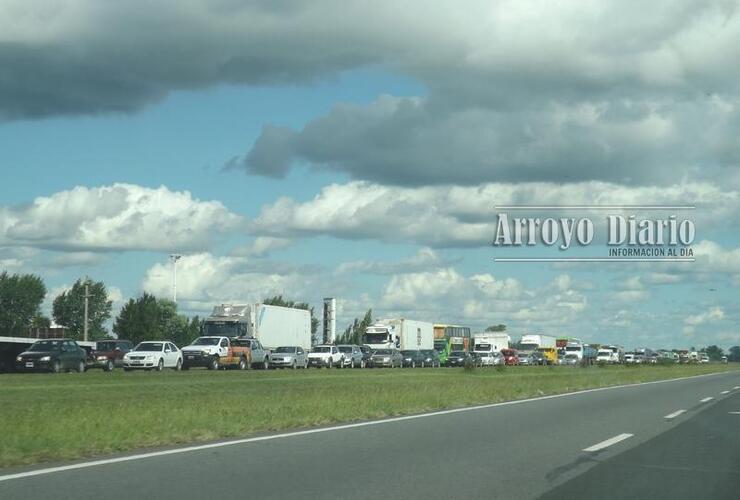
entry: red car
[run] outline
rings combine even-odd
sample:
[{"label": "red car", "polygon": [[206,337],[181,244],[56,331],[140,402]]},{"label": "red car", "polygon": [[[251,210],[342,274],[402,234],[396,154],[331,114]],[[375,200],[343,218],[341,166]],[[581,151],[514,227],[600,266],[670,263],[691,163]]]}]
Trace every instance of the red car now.
[{"label": "red car", "polygon": [[504,357],[504,361],[505,365],[513,366],[519,364],[519,360],[517,355],[517,351],[513,349],[501,349],[500,353]]},{"label": "red car", "polygon": [[132,349],[132,345],[130,341],[117,339],[109,339],[96,342],[96,348],[88,354],[87,364],[87,368],[101,368],[105,371],[112,371],[117,366],[122,366],[122,357]]}]

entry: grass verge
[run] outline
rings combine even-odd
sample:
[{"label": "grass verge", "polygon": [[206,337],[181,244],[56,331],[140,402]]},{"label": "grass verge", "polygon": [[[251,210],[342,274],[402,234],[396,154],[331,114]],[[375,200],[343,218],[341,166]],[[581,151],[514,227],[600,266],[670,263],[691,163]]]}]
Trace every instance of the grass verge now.
[{"label": "grass verge", "polygon": [[0,376],[0,421],[2,425],[0,444],[0,467],[95,456],[141,448],[163,446],[247,435],[254,433],[370,419],[569,392],[584,389],[675,378],[738,369],[732,365],[678,365],[665,366],[585,368],[565,367],[519,367],[502,370],[482,369],[467,372],[462,369],[338,370],[219,372],[202,371],[153,373],[91,372],[84,374],[12,374]]}]

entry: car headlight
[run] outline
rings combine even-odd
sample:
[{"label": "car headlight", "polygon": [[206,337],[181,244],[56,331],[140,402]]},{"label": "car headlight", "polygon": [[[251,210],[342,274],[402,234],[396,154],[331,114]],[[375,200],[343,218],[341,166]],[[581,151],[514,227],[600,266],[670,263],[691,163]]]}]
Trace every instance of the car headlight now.
[{"label": "car headlight", "polygon": [[103,361],[107,360],[107,357],[105,356],[97,356],[97,360],[99,361]]},{"label": "car headlight", "polygon": [[40,358],[39,361],[43,362],[50,361],[51,357],[49,356],[44,356]]},{"label": "car headlight", "polygon": [[20,356],[19,355],[16,359],[17,362],[22,362],[23,360],[24,359]]}]

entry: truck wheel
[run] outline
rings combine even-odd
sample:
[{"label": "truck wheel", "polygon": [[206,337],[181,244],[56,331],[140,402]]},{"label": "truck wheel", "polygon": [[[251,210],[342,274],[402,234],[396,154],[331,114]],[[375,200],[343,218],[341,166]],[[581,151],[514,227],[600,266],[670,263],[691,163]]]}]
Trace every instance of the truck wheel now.
[{"label": "truck wheel", "polygon": [[241,370],[246,370],[247,366],[247,364],[245,358],[241,357],[239,362],[238,365],[238,369]]},{"label": "truck wheel", "polygon": [[114,368],[114,363],[109,359],[106,363],[104,367],[104,371],[107,372],[112,372]]},{"label": "truck wheel", "polygon": [[217,357],[213,357],[208,367],[209,370],[218,370],[220,367],[219,360]]},{"label": "truck wheel", "polygon": [[295,360],[293,360],[292,365],[292,369],[295,370],[298,368],[297,364]]},{"label": "truck wheel", "polygon": [[77,367],[76,371],[79,373],[83,373],[85,370],[85,362],[83,361],[79,361]]},{"label": "truck wheel", "polygon": [[263,361],[262,365],[262,369],[264,370],[268,370],[269,368],[269,361],[266,357]]},{"label": "truck wheel", "polygon": [[411,368],[416,368],[416,364],[415,361],[412,360]]},{"label": "truck wheel", "polygon": [[59,373],[61,369],[60,363],[58,360],[53,362],[52,367],[51,369],[52,373]]},{"label": "truck wheel", "polygon": [[327,369],[331,369],[333,366],[333,359],[331,358],[329,358],[327,365]]}]

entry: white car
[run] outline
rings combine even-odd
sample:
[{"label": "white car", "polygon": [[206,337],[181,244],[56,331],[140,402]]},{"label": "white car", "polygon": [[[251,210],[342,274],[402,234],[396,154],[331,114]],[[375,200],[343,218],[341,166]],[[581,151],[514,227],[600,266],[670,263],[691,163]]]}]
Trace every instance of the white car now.
[{"label": "white car", "polygon": [[481,366],[495,366],[504,364],[504,360],[502,355],[497,352],[486,351],[484,352],[477,352],[476,355],[480,358]]},{"label": "white car", "polygon": [[130,371],[134,369],[141,369],[162,371],[165,368],[172,368],[176,370],[181,370],[183,361],[182,352],[173,343],[166,341],[148,341],[140,343],[123,357],[123,367],[125,371]]},{"label": "white car", "polygon": [[324,367],[330,368],[334,366],[341,368],[344,364],[345,355],[335,346],[333,345],[320,345],[314,347],[308,355],[308,360],[309,366]]},{"label": "white car", "polygon": [[290,368],[295,369],[300,368],[304,369],[308,367],[308,359],[306,353],[302,347],[298,346],[281,346],[273,350],[270,362],[270,367],[275,368]]}]

